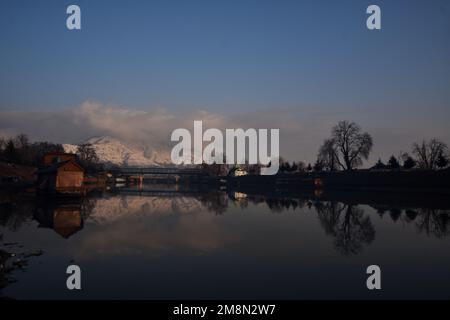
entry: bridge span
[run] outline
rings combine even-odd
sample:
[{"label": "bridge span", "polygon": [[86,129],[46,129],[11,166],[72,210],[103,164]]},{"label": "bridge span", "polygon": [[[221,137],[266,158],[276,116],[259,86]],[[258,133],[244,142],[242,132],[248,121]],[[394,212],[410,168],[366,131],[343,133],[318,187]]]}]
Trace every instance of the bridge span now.
[{"label": "bridge span", "polygon": [[197,175],[205,175],[205,172],[202,170],[197,168],[175,167],[123,167],[119,168],[113,168],[107,171],[116,176],[127,176],[134,175],[138,176],[149,175],[192,175],[190,176]]}]

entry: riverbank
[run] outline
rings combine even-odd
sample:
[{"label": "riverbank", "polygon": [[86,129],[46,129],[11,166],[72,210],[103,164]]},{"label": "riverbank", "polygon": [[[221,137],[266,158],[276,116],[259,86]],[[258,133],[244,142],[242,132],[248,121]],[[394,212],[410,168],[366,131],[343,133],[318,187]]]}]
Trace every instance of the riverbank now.
[{"label": "riverbank", "polygon": [[262,176],[250,175],[231,178],[228,179],[228,185],[233,188],[248,187],[259,189],[284,189],[282,188],[307,189],[344,190],[358,190],[375,191],[379,190],[392,191],[405,191],[409,192],[413,191],[434,193],[438,192],[450,194],[450,169],[433,171],[419,170],[377,171],[373,170],[363,170],[293,174],[281,174],[270,176]]}]

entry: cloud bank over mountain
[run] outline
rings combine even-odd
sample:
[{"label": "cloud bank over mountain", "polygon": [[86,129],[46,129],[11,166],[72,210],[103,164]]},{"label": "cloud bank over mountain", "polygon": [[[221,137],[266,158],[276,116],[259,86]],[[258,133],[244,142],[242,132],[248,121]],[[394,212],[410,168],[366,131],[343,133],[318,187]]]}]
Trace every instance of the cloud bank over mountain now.
[{"label": "cloud bank over mountain", "polygon": [[[194,120],[202,120],[204,129],[211,128],[217,128],[223,130],[227,128],[281,128],[280,137],[283,155],[295,159],[299,154],[297,148],[290,144],[283,148],[284,142],[288,143],[292,139],[297,142],[303,140],[311,129],[299,124],[298,120],[288,109],[285,113],[278,111],[251,112],[231,115],[217,114],[202,110],[190,112],[172,112],[164,108],[156,108],[145,110],[136,110],[124,107],[108,106],[93,102],[86,102],[78,107],[57,111],[31,112],[15,111],[8,111],[0,112],[1,116],[0,125],[2,129],[1,134],[9,136],[22,132],[26,134],[33,140],[46,140],[58,143],[78,144],[94,137],[111,137],[125,142],[143,146],[148,150],[170,150],[175,143],[170,141],[170,135],[175,128],[186,128],[192,131]],[[311,152],[316,153],[316,145]]]},{"label": "cloud bank over mountain", "polygon": [[[446,130],[436,123],[432,130],[427,130],[427,136],[422,136],[414,125],[398,127],[394,117],[386,120],[380,119],[378,127],[369,127],[367,119],[369,115],[357,110],[350,110],[346,112],[326,112],[318,108],[275,109],[260,111],[249,111],[231,114],[221,114],[200,110],[185,112],[172,112],[166,108],[152,108],[141,110],[117,106],[110,106],[95,102],[87,101],[77,107],[56,111],[0,111],[0,136],[10,136],[20,133],[25,133],[34,141],[51,141],[57,143],[78,144],[94,137],[109,137],[128,143],[141,146],[149,155],[155,150],[169,152],[175,143],[170,141],[171,132],[177,128],[186,128],[192,132],[194,120],[202,120],[204,129],[215,127],[222,130],[226,128],[256,128],[280,128],[280,155],[290,160],[314,161],[318,149],[324,138],[328,136],[333,125],[340,120],[347,119],[360,123],[364,129],[373,135],[375,143],[371,161],[409,150],[412,142],[435,135],[447,142],[449,137]],[[427,122],[426,118],[421,121]]]}]

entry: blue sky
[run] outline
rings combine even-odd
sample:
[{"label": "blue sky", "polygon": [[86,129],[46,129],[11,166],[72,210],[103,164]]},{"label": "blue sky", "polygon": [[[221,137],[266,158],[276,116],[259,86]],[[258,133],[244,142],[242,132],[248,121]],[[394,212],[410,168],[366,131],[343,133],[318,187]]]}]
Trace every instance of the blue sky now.
[{"label": "blue sky", "polygon": [[[42,110],[57,111],[78,106],[87,101],[141,110],[162,107],[175,112],[188,112],[199,109],[218,114],[256,113],[260,110],[291,113],[297,117],[310,117],[312,112],[328,134],[331,122],[340,117],[353,117],[367,128],[395,134],[411,134],[408,128],[416,126],[417,139],[428,134],[449,138],[447,125],[450,115],[450,2],[443,0],[421,1],[392,0],[388,1],[276,1],[258,0],[172,1],[60,0],[46,1],[0,0],[0,110],[25,112]],[[70,31],[65,28],[66,9],[69,4],[78,4],[82,11],[82,31]],[[366,7],[377,3],[382,9],[382,31],[369,31],[366,27]],[[403,131],[394,133],[396,127]]]}]

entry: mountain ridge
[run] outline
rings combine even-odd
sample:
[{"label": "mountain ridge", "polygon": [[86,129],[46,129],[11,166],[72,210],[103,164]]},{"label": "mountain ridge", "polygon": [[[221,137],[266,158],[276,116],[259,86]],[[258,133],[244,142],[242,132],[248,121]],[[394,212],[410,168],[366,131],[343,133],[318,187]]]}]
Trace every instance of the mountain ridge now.
[{"label": "mountain ridge", "polygon": [[[109,136],[100,136],[98,137],[93,137],[83,142],[82,144],[90,144],[95,151],[101,163],[110,165],[131,166],[162,166],[171,164],[170,155],[168,151],[149,146],[146,146],[128,142]],[[70,153],[77,153],[78,145],[72,144],[63,144],[64,151]]]}]

